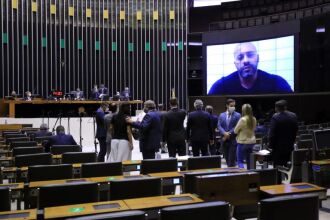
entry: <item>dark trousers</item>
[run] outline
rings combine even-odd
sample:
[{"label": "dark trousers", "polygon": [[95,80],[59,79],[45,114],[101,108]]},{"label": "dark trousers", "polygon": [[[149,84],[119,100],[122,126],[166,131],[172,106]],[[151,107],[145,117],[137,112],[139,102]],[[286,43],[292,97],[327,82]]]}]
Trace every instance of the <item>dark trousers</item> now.
[{"label": "dark trousers", "polygon": [[153,149],[151,150],[142,150],[142,153],[143,159],[155,159],[155,150]]},{"label": "dark trousers", "polygon": [[105,157],[107,149],[106,138],[107,137],[102,137],[98,138],[98,139],[100,146],[100,150],[98,156],[98,162],[104,162]]},{"label": "dark trousers", "polygon": [[226,160],[226,163],[228,167],[234,167],[236,164],[236,141],[234,139],[230,139],[223,142],[223,148],[224,156]]},{"label": "dark trousers", "polygon": [[208,148],[208,141],[191,141],[191,143],[193,154],[194,157],[199,156],[200,156],[200,151],[202,155],[203,156],[207,156],[209,155]]},{"label": "dark trousers", "polygon": [[172,142],[167,142],[168,151],[169,153],[169,157],[176,157],[176,153],[178,153],[179,156],[184,156],[186,155],[185,142],[184,140],[180,141]]}]

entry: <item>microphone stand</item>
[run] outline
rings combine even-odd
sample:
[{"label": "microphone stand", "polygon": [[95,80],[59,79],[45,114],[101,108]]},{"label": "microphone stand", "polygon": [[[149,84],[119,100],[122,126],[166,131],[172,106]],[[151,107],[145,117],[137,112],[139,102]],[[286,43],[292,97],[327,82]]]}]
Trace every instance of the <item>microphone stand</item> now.
[{"label": "microphone stand", "polygon": [[83,113],[79,113],[80,120],[79,121],[80,126],[79,129],[80,141],[80,145],[82,149],[82,139],[83,141],[82,134],[82,119]]},{"label": "microphone stand", "polygon": [[[61,117],[62,113],[59,113],[55,123],[52,130],[53,134],[55,134],[55,128],[57,124],[57,123],[60,119],[60,126],[61,124]],[[48,118],[48,120],[49,120],[49,119]]]},{"label": "microphone stand", "polygon": [[96,116],[94,112],[93,114],[93,129],[94,139],[95,153],[97,153],[97,144],[98,144],[96,140],[96,135],[95,128],[96,126],[95,125],[96,121],[95,116]]}]

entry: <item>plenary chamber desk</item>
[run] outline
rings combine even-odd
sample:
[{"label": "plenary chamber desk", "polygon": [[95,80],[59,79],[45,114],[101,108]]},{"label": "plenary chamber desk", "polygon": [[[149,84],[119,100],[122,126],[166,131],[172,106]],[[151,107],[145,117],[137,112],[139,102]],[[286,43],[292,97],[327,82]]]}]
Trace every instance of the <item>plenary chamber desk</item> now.
[{"label": "plenary chamber desk", "polygon": [[131,106],[132,113],[135,113],[136,105],[144,103],[140,100],[124,101],[107,101],[85,100],[57,100],[59,101],[51,100],[42,100],[38,99],[30,101],[18,100],[2,100],[1,107],[2,105],[3,112],[1,112],[1,115],[8,115],[8,117],[15,118],[28,117],[26,118],[39,117],[80,117],[79,112],[83,112],[82,116],[93,116],[93,114],[99,107],[102,102],[121,104],[130,104]]}]

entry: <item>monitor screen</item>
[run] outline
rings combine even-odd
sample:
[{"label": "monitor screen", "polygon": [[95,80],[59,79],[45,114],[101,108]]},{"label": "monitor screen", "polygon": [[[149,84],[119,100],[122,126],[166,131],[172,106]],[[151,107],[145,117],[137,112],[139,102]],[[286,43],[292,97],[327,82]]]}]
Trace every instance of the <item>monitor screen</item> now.
[{"label": "monitor screen", "polygon": [[53,90],[52,92],[52,96],[55,97],[63,97],[64,93],[63,95],[63,91],[57,90]]},{"label": "monitor screen", "polygon": [[327,129],[323,130],[318,130],[314,131],[315,143],[316,149],[319,150],[330,149],[330,129]]},{"label": "monitor screen", "polygon": [[206,45],[206,91],[208,95],[255,94],[290,93],[295,90],[294,85],[294,42],[295,40],[294,35],[289,36],[245,42],[238,42],[226,44]]}]

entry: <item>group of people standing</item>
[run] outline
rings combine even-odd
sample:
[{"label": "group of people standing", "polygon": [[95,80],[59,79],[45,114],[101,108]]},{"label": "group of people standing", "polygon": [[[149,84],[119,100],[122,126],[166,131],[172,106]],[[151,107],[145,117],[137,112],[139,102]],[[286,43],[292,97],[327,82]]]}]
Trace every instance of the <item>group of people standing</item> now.
[{"label": "group of people standing", "polygon": [[[142,120],[133,121],[130,116],[130,106],[126,104],[119,105],[119,110],[116,114],[117,105],[113,104],[109,105],[103,102],[96,113],[97,130],[96,135],[100,144],[100,151],[98,157],[98,161],[104,161],[107,153],[107,160],[111,162],[127,160],[131,160],[131,154],[133,147],[132,129],[138,129],[139,143],[140,150],[144,159],[154,159],[161,146],[161,142],[166,143],[170,157],[183,156],[187,154],[186,147],[187,142],[192,148],[193,156],[205,156],[216,153],[215,146],[215,131],[218,130],[220,134],[223,153],[228,167],[238,166],[243,168],[245,160],[247,163],[247,168],[250,168],[250,155],[256,142],[255,132],[257,124],[257,120],[253,115],[253,111],[250,104],[243,104],[241,114],[235,110],[236,102],[232,99],[228,99],[226,103],[226,111],[217,116],[213,115],[213,110],[212,106],[206,106],[205,111],[202,100],[197,99],[194,103],[195,110],[187,114],[185,110],[179,108],[178,101],[176,98],[170,98],[170,111],[158,111],[155,102],[151,100],[146,101],[143,108],[145,115]],[[271,119],[269,130],[269,146],[272,150],[274,165],[284,165],[290,160],[290,156],[294,143],[298,128],[297,118],[295,114],[287,110],[287,103],[284,99],[275,103],[275,108],[276,112]],[[187,119],[186,128],[184,126],[185,119]]]}]

